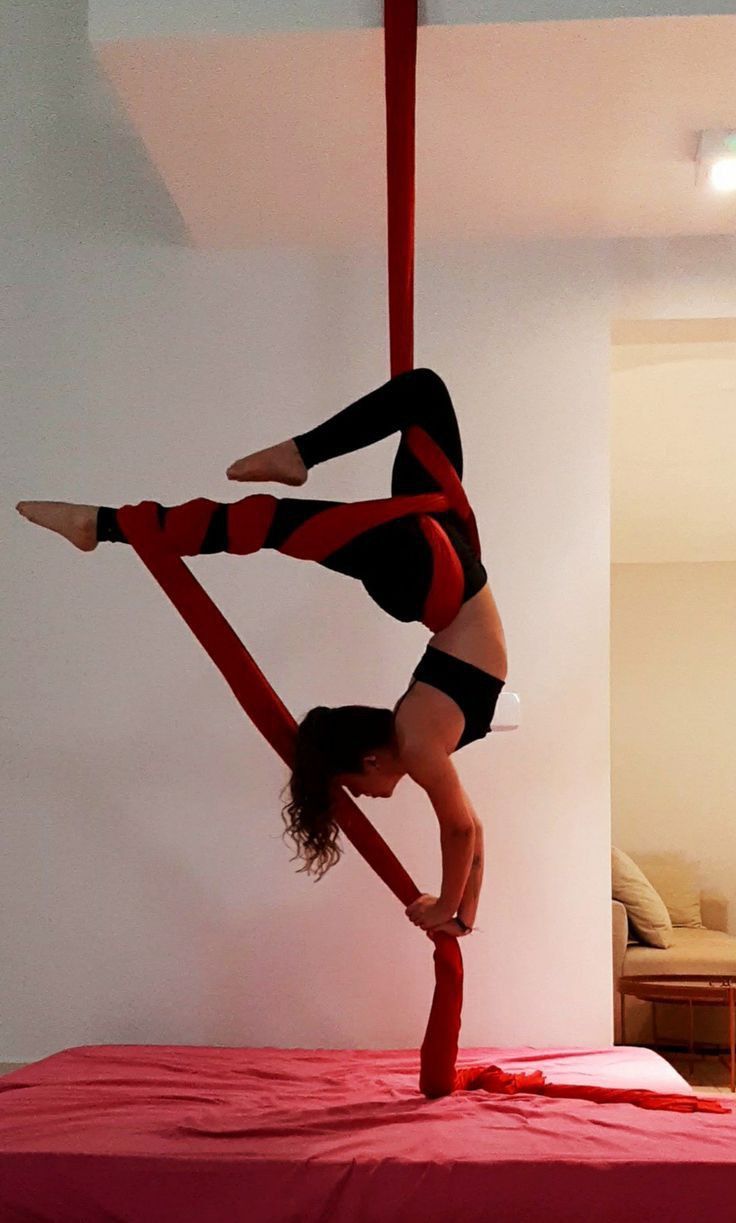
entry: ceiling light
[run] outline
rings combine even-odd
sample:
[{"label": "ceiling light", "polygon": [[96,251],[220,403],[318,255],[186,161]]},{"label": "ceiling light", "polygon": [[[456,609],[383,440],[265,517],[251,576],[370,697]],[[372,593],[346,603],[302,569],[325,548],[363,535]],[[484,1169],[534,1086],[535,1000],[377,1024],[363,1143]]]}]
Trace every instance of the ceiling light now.
[{"label": "ceiling light", "polygon": [[721,192],[736,191],[736,129],[713,129],[700,133],[697,156],[697,181],[701,183],[706,179],[714,189]]},{"label": "ceiling light", "polygon": [[722,158],[713,163],[710,169],[710,181],[713,187],[719,191],[732,191],[736,190],[736,157]]}]

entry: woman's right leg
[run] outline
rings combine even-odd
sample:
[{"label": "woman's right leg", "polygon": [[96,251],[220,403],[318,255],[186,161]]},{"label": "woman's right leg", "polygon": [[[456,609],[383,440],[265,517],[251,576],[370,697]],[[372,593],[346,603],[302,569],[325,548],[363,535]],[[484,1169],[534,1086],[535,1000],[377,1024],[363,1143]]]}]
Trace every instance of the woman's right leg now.
[{"label": "woman's right leg", "polygon": [[431,370],[422,368],[405,372],[364,396],[315,428],[292,438],[307,469],[336,457],[364,448],[399,431],[403,436],[393,465],[392,495],[407,495],[439,491],[439,486],[413,455],[406,442],[406,433],[411,426],[419,426],[437,443],[461,479],[463,472],[462,447],[458,425],[451,399],[442,379]]},{"label": "woman's right leg", "polygon": [[442,379],[430,369],[422,368],[402,373],[306,433],[291,439],[299,452],[307,469],[329,459],[367,446],[399,431],[402,437],[392,466],[391,497],[412,496],[440,492],[449,497],[453,508],[450,519],[464,534],[473,553],[480,559],[481,549],[476,522],[462,487],[463,459],[460,432],[452,400]]}]

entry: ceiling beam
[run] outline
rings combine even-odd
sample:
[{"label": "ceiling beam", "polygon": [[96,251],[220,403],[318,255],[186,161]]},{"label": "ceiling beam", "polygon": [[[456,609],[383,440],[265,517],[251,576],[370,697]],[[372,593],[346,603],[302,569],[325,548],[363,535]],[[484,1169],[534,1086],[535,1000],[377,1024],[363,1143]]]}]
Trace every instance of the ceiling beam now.
[{"label": "ceiling beam", "polygon": [[[383,0],[286,0],[206,0],[180,0],[175,4],[166,4],[161,0],[89,0],[89,34],[92,41],[127,40],[181,36],[213,36],[381,27],[383,23]],[[420,25],[462,25],[575,20],[720,15],[733,14],[733,0],[620,0],[420,0]]]}]

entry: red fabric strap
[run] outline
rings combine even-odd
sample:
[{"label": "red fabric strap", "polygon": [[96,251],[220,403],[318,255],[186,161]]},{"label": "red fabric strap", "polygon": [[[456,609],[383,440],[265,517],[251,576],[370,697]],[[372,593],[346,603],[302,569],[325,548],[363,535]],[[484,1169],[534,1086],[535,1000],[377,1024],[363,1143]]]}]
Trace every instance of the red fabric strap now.
[{"label": "red fabric strap", "polygon": [[406,440],[409,448],[424,468],[438,483],[446,497],[449,505],[459,516],[462,520],[478,559],[481,559],[481,546],[475,517],[459,476],[442,449],[426,431],[417,426],[413,426],[407,431]]},{"label": "red fabric strap", "polygon": [[[228,511],[228,552],[237,555],[246,555],[258,551],[263,547],[273,520],[277,504],[277,498],[269,494],[255,494],[230,505]],[[167,527],[169,519],[176,510],[169,510],[166,521]]]},{"label": "red fabric strap", "polygon": [[389,317],[390,340],[390,367],[392,376],[413,368],[414,219],[415,211],[415,100],[417,40],[417,0],[384,0],[384,38],[386,117]]},{"label": "red fabric strap", "polygon": [[347,544],[363,532],[401,517],[406,516],[441,512],[448,509],[449,501],[441,492],[412,496],[402,496],[336,505],[319,512],[295,529],[284,543],[279,546],[280,552],[299,558],[320,561]]},{"label": "red fabric strap", "polygon": [[418,523],[432,551],[432,579],[422,612],[422,622],[435,634],[452,623],[462,605],[465,585],[464,573],[457,555],[446,533],[432,517],[421,516]]}]

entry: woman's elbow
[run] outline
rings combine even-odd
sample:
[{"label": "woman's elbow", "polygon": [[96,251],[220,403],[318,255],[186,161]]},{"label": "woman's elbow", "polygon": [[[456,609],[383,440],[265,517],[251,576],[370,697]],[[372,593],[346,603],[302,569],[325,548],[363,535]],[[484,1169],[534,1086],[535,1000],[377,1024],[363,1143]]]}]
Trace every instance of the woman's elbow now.
[{"label": "woman's elbow", "polygon": [[475,827],[473,821],[469,818],[466,820],[459,818],[449,823],[445,826],[446,833],[454,839],[470,841],[474,840],[475,836]]}]

